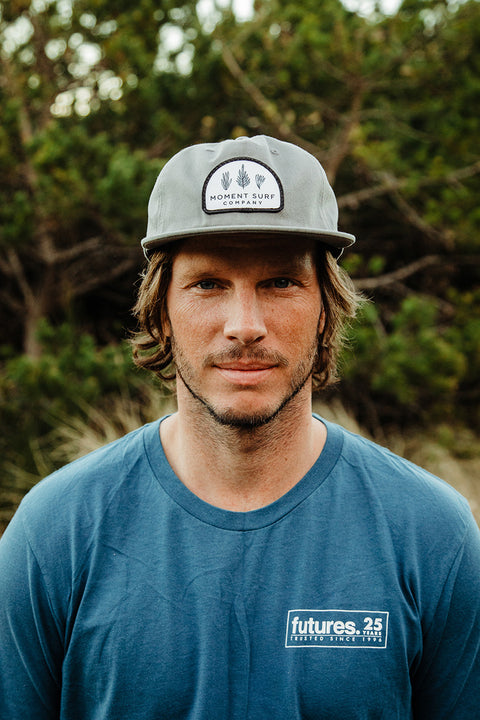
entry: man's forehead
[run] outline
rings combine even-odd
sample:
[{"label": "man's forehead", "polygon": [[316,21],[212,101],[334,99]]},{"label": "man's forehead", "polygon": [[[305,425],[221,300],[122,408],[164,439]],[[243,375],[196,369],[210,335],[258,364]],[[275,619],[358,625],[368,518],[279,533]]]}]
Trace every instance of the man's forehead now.
[{"label": "man's forehead", "polygon": [[194,257],[215,255],[219,259],[237,255],[246,259],[250,258],[254,259],[260,256],[273,260],[278,259],[284,261],[290,260],[294,263],[303,257],[308,256],[313,257],[315,253],[315,242],[309,239],[288,237],[271,234],[254,235],[244,234],[230,234],[232,235],[189,238],[180,243],[177,254]]}]

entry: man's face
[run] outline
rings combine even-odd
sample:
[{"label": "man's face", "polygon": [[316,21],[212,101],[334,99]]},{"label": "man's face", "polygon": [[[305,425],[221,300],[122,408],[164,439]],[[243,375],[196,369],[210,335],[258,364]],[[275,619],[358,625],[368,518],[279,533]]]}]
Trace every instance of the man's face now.
[{"label": "man's face", "polygon": [[171,340],[179,387],[179,401],[183,393],[189,400],[202,406],[221,424],[239,427],[257,427],[271,420],[296,396],[310,402],[312,369],[316,358],[318,335],[323,325],[322,308],[312,243],[283,238],[246,239],[202,238],[184,242],[174,260],[171,280],[167,296]]}]

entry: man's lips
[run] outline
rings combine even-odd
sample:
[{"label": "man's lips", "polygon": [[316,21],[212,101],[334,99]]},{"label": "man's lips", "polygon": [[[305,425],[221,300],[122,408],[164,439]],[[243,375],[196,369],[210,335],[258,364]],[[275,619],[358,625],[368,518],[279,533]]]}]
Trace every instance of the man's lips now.
[{"label": "man's lips", "polygon": [[276,365],[259,363],[258,362],[240,363],[238,361],[234,363],[220,363],[213,366],[225,380],[234,384],[243,385],[243,386],[257,384],[262,381],[275,369]]},{"label": "man's lips", "polygon": [[281,353],[259,347],[247,351],[243,348],[237,346],[224,352],[220,351],[209,355],[205,359],[204,366],[212,369],[228,383],[243,387],[260,384],[279,368],[284,368],[288,366],[288,361]]},{"label": "man's lips", "polygon": [[243,372],[258,371],[267,370],[275,367],[276,363],[264,363],[248,361],[249,362],[242,362],[237,361],[229,363],[216,363],[214,366],[222,370],[230,370]]},{"label": "man's lips", "polygon": [[270,350],[260,347],[248,350],[239,346],[235,346],[226,350],[212,353],[207,355],[204,359],[204,367],[213,367],[222,370],[231,370],[241,372],[251,372],[267,370],[277,367],[287,367],[289,363],[286,357],[274,350]]}]

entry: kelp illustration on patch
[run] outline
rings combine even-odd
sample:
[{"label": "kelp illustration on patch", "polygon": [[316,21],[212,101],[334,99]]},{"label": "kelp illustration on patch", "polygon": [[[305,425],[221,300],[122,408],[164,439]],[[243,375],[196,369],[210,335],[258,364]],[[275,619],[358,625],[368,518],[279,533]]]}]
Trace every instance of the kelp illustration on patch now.
[{"label": "kelp illustration on patch", "polygon": [[250,184],[250,178],[246,170],[245,169],[243,163],[242,166],[238,173],[237,179],[236,181],[239,186],[244,189],[246,187]]},{"label": "kelp illustration on patch", "polygon": [[230,173],[227,171],[222,174],[221,183],[222,187],[226,192],[230,186],[231,182],[232,184],[232,180],[230,177]]}]

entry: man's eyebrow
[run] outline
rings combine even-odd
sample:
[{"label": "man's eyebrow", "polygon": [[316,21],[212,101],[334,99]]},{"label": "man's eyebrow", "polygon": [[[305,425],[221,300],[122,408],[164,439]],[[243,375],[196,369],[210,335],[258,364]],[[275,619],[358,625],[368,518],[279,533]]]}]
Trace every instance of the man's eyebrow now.
[{"label": "man's eyebrow", "polygon": [[292,258],[291,260],[279,260],[278,263],[274,262],[271,265],[271,269],[274,274],[284,275],[293,274],[302,274],[307,272],[314,267],[314,261],[310,262],[303,258],[299,259]]},{"label": "man's eyebrow", "polygon": [[185,268],[176,275],[175,283],[181,286],[186,286],[193,283],[199,282],[203,280],[216,279],[220,279],[226,274],[217,267],[210,266],[207,268]]},{"label": "man's eyebrow", "polygon": [[[265,267],[262,274],[267,278],[281,277],[286,276],[303,276],[309,273],[309,268],[303,263],[299,262],[297,263],[281,263],[277,264],[273,263]],[[229,272],[223,268],[213,264],[203,268],[189,268],[182,270],[178,277],[180,282],[218,277],[228,276]]]},{"label": "man's eyebrow", "polygon": [[[272,276],[307,273],[316,266],[313,258],[309,257],[292,255],[287,257],[272,258],[264,262],[260,262],[259,265],[266,275]],[[194,262],[185,264],[179,271],[179,277],[194,277],[218,275],[222,275],[229,272],[229,260],[224,261],[220,258],[196,258]]]},{"label": "man's eyebrow", "polygon": [[279,271],[283,273],[283,272],[287,273],[296,272],[303,272],[308,271],[308,267],[306,263],[298,262],[293,262],[289,263],[284,263],[277,265],[279,266],[274,266],[275,272]]}]

